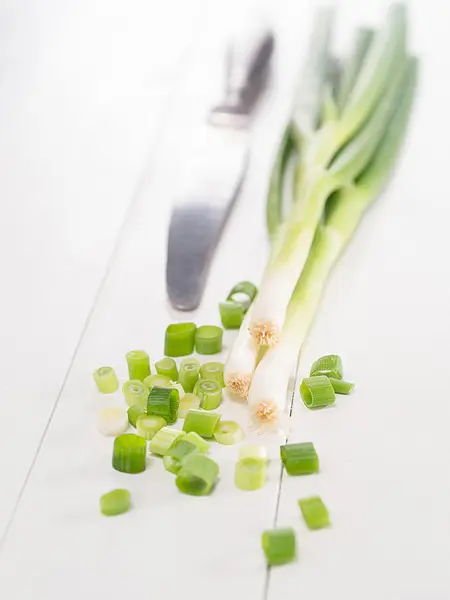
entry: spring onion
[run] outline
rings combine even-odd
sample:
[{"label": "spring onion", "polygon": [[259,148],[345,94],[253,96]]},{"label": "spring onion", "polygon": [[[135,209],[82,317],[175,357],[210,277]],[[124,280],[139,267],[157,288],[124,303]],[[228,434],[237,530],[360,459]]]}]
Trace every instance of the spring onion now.
[{"label": "spring onion", "polygon": [[217,442],[224,445],[233,445],[240,442],[245,438],[244,433],[242,429],[238,423],[234,421],[219,421],[214,431],[214,437]]},{"label": "spring onion", "polygon": [[177,474],[180,470],[185,459],[192,454],[199,453],[199,447],[183,438],[173,444],[163,457],[163,463],[166,470],[172,473]]},{"label": "spring onion", "polygon": [[323,357],[322,357],[315,361],[312,366],[310,372],[311,377],[323,375],[331,378],[338,379],[342,379],[343,374],[342,359],[337,355],[328,355]]},{"label": "spring onion", "polygon": [[336,394],[346,395],[350,394],[354,387],[354,384],[349,382],[344,381],[339,379],[335,379],[330,377],[329,380]]},{"label": "spring onion", "polygon": [[183,396],[180,401],[178,412],[178,418],[185,418],[190,409],[198,409],[200,406],[200,398],[196,395],[192,393],[188,393]]},{"label": "spring onion", "polygon": [[267,463],[268,457],[267,450],[264,446],[260,445],[245,445],[239,448],[238,456],[239,460],[249,458],[262,461],[263,463]]},{"label": "spring onion", "polygon": [[258,348],[251,335],[248,329],[250,323],[252,306],[247,313],[226,362],[224,369],[224,382],[234,398],[238,400],[246,401],[253,373],[256,363]]},{"label": "spring onion", "polygon": [[199,376],[200,364],[199,360],[192,357],[181,361],[179,374],[178,381],[182,385],[185,392],[188,393],[192,392],[197,381]]},{"label": "spring onion", "polygon": [[195,348],[197,353],[203,355],[208,355],[220,353],[222,349],[222,344],[223,330],[221,327],[210,325],[204,325],[196,329],[195,336]]},{"label": "spring onion", "polygon": [[212,491],[219,473],[219,466],[211,459],[202,454],[190,454],[185,460],[176,478],[176,485],[182,493],[198,496],[209,495]]},{"label": "spring onion", "polygon": [[219,308],[222,324],[225,329],[238,329],[241,325],[245,315],[250,305],[253,301],[257,293],[257,289],[255,285],[247,281],[243,281],[234,286],[228,295],[226,301],[219,304]]},{"label": "spring onion", "polygon": [[150,442],[149,447],[150,452],[163,457],[166,453],[177,440],[182,438],[185,436],[185,432],[168,427],[164,427],[158,431]]},{"label": "spring onion", "polygon": [[171,358],[166,357],[155,363],[155,367],[158,374],[168,377],[172,381],[177,381],[178,377],[178,369],[175,361]]},{"label": "spring onion", "polygon": [[139,405],[146,409],[149,390],[146,384],[139,380],[129,380],[124,383],[122,387],[122,391],[125,397],[126,402],[130,407],[135,405]]},{"label": "spring onion", "polygon": [[273,566],[286,564],[291,562],[295,559],[296,553],[296,539],[294,530],[291,528],[268,530],[263,533],[262,538],[262,547],[265,554],[268,565]]},{"label": "spring onion", "polygon": [[319,460],[314,445],[310,442],[300,443],[282,445],[280,448],[280,454],[284,467],[289,475],[304,475],[316,473],[319,471]]},{"label": "spring onion", "polygon": [[267,229],[270,237],[274,238],[279,225],[282,220],[283,206],[282,207],[283,189],[285,181],[286,169],[291,155],[295,149],[296,145],[296,141],[293,132],[292,126],[288,125],[281,140],[271,177],[266,206],[266,215]]},{"label": "spring onion", "polygon": [[115,438],[114,443],[112,462],[112,467],[118,471],[128,473],[139,473],[145,470],[146,466],[146,441],[140,436],[133,434],[122,434]]},{"label": "spring onion", "polygon": [[151,414],[143,414],[137,418],[136,425],[137,433],[142,437],[147,440],[151,440],[158,431],[167,425],[166,420],[160,416],[158,416]]},{"label": "spring onion", "polygon": [[165,355],[172,357],[186,356],[193,353],[196,329],[195,323],[187,322],[186,323],[172,324],[167,327],[165,337]]},{"label": "spring onion", "polygon": [[138,404],[130,407],[127,412],[128,418],[129,423],[134,427],[136,427],[136,422],[138,418],[139,417],[144,414],[145,414],[145,410]]},{"label": "spring onion", "polygon": [[309,529],[313,530],[328,527],[330,523],[328,510],[322,500],[319,496],[306,498],[298,500],[298,503],[304,519]]},{"label": "spring onion", "polygon": [[219,362],[207,362],[201,366],[199,374],[200,379],[215,380],[222,388],[225,387],[224,380],[224,374],[223,376],[224,367],[223,363]]},{"label": "spring onion", "polygon": [[210,444],[196,433],[197,432],[192,431],[186,434],[185,434],[183,439],[197,446],[197,447],[201,453],[207,453],[209,449]]},{"label": "spring onion", "polygon": [[212,412],[200,410],[191,409],[186,416],[183,427],[183,431],[187,433],[193,431],[203,438],[213,438],[215,429],[220,419],[220,414]]},{"label": "spring onion", "polygon": [[99,432],[106,436],[116,436],[125,432],[128,428],[129,423],[128,422],[127,413],[121,408],[107,408],[100,411],[98,415],[97,428]]},{"label": "spring onion", "polygon": [[324,223],[318,227],[308,260],[292,296],[278,345],[269,350],[258,365],[254,373],[248,396],[248,404],[252,412],[261,423],[268,422],[260,408],[269,404],[271,408],[271,424],[277,421],[276,415],[282,416],[286,401],[286,393],[289,379],[296,363],[298,352],[304,341],[313,320],[330,272],[345,247],[349,241],[368,207],[381,193],[391,172],[406,129],[414,94],[417,67],[415,59],[409,58],[397,79],[396,88],[401,91],[390,106],[393,111],[387,127],[383,127],[383,136],[368,166],[353,184],[340,190],[327,213]]},{"label": "spring onion", "polygon": [[196,393],[200,399],[200,407],[205,410],[212,410],[216,409],[220,405],[222,396],[222,388],[220,384],[216,381],[204,380],[199,380],[197,385],[197,389]]},{"label": "spring onion", "polygon": [[158,374],[154,374],[145,378],[143,383],[147,386],[148,392],[155,386],[160,387],[169,387],[171,384],[171,380],[167,376]]},{"label": "spring onion", "polygon": [[300,392],[303,402],[307,408],[313,409],[322,408],[330,405],[335,402],[335,391],[330,381],[327,376],[322,375],[308,378],[304,378],[300,386]]},{"label": "spring onion", "polygon": [[161,417],[169,424],[175,423],[177,419],[178,408],[179,404],[179,395],[178,390],[171,388],[166,388],[155,386],[150,391],[148,399],[147,410],[147,415],[155,415]]},{"label": "spring onion", "polygon": [[94,371],[93,376],[95,382],[99,391],[106,394],[112,393],[116,391],[119,387],[119,383],[113,367],[104,366],[99,368]]},{"label": "spring onion", "polygon": [[136,351],[131,351],[126,354],[126,358],[128,367],[129,377],[130,380],[135,380],[144,381],[145,378],[149,376],[151,372],[149,355],[145,351],[141,350],[134,350]]},{"label": "spring onion", "polygon": [[101,496],[100,501],[100,510],[103,515],[108,516],[115,516],[127,512],[131,507],[131,496],[129,491],[125,489],[115,489]]},{"label": "spring onion", "polygon": [[238,460],[235,467],[235,486],[240,489],[246,491],[254,491],[263,487],[266,481],[267,473],[267,462],[257,458],[246,457]]}]

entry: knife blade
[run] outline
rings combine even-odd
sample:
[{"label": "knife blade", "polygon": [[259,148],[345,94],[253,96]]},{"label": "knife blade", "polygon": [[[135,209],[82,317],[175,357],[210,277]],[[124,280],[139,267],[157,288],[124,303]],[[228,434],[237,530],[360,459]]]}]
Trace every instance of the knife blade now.
[{"label": "knife blade", "polygon": [[248,30],[232,42],[227,53],[227,82],[223,101],[211,110],[207,122],[200,135],[201,141],[190,164],[190,177],[183,194],[175,199],[169,229],[166,274],[167,292],[171,305],[178,310],[187,311],[196,309],[200,304],[214,252],[227,219],[244,179],[249,160],[250,122],[253,109],[265,85],[274,39],[269,29],[258,26],[252,30]]}]

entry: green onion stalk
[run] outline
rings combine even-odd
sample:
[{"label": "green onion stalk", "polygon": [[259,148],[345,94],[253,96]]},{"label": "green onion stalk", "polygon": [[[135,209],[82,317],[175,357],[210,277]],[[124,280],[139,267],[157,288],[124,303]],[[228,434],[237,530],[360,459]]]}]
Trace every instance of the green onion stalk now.
[{"label": "green onion stalk", "polygon": [[[404,58],[402,67],[385,94],[386,100],[381,100],[373,114],[380,129],[377,136],[378,143],[367,165],[353,181],[342,187],[333,199],[316,231],[307,262],[296,285],[287,309],[285,321],[279,335],[278,343],[270,348],[258,365],[253,375],[248,397],[248,402],[255,426],[260,429],[279,425],[285,405],[287,385],[295,366],[299,350],[304,342],[315,315],[330,272],[344,249],[349,242],[367,209],[381,193],[392,170],[405,134],[413,101],[417,75],[417,61],[413,58]],[[352,140],[337,158],[336,162],[343,160],[343,156],[353,144]],[[355,162],[361,159],[361,153],[356,154]],[[371,119],[366,127],[371,126]]]}]

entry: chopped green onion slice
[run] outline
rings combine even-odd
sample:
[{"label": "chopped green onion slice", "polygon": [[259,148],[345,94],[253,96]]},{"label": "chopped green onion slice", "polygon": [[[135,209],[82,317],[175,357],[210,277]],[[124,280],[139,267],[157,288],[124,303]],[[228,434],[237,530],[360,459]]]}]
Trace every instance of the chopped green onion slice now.
[{"label": "chopped green onion slice", "polygon": [[128,428],[128,420],[126,412],[121,408],[105,408],[98,415],[98,431],[106,436],[116,436],[125,432]]},{"label": "chopped green onion slice", "polygon": [[339,379],[335,379],[330,377],[329,380],[336,394],[339,394],[346,395],[350,394],[354,387],[354,384],[349,382],[344,381]]},{"label": "chopped green onion slice", "polygon": [[199,376],[200,362],[195,358],[189,358],[181,361],[179,375],[178,380],[181,385],[186,393],[192,392],[197,381]]},{"label": "chopped green onion slice", "polygon": [[136,424],[137,418],[144,414],[145,414],[145,410],[138,404],[135,405],[130,407],[127,412],[128,418],[129,423],[134,427],[136,427]]},{"label": "chopped green onion slice", "polygon": [[149,445],[149,449],[152,453],[163,457],[175,442],[177,440],[185,436],[185,432],[168,427],[164,427],[155,434]]},{"label": "chopped green onion slice", "polygon": [[335,391],[327,376],[322,375],[320,376],[316,376],[303,379],[303,380],[300,386],[300,393],[305,406],[311,409],[323,408],[335,402]]},{"label": "chopped green onion slice", "polygon": [[214,431],[214,437],[217,442],[224,445],[232,445],[240,442],[245,438],[244,433],[242,429],[238,423],[230,420],[231,421],[219,421]]},{"label": "chopped green onion slice", "polygon": [[162,417],[169,424],[175,423],[177,419],[178,408],[179,404],[179,393],[177,389],[154,386],[151,390],[148,398],[147,411],[147,415],[156,415]]},{"label": "chopped green onion slice", "polygon": [[198,454],[190,454],[184,461],[176,479],[176,484],[181,492],[192,495],[201,496],[210,494],[214,487],[219,471],[218,465],[211,459],[200,453]]},{"label": "chopped green onion slice", "polygon": [[150,360],[149,356],[145,351],[141,350],[135,350],[127,353],[126,358],[128,366],[129,375],[129,379],[132,380],[136,379],[142,381],[151,374],[150,364]]},{"label": "chopped green onion slice", "polygon": [[[252,283],[248,281],[243,281],[236,284],[232,289],[228,295],[227,300],[228,301],[240,302],[245,311],[246,312],[251,304],[255,298],[257,294],[257,287]],[[242,295],[246,296],[246,300],[240,301],[240,296]]]},{"label": "chopped green onion slice", "polygon": [[195,453],[199,453],[199,447],[183,438],[173,444],[163,458],[163,464],[167,471],[177,474],[181,468],[184,461],[188,455]]},{"label": "chopped green onion slice", "polygon": [[217,424],[220,420],[220,414],[212,412],[200,410],[190,409],[184,421],[183,430],[187,433],[193,431],[204,438],[212,438]]},{"label": "chopped green onion slice", "polygon": [[156,370],[158,374],[168,377],[172,381],[178,381],[178,369],[175,361],[171,358],[166,357],[155,363]]},{"label": "chopped green onion slice", "polygon": [[144,383],[147,387],[149,392],[154,386],[163,387],[169,387],[172,381],[166,376],[158,374],[155,374],[145,378]]},{"label": "chopped green onion slice", "polygon": [[306,498],[298,500],[298,503],[304,519],[309,529],[319,529],[327,527],[330,525],[329,514],[327,509],[322,500],[319,496]]},{"label": "chopped green onion slice", "polygon": [[129,380],[124,383],[122,387],[122,391],[125,397],[126,402],[129,406],[140,405],[145,409],[147,404],[148,395],[149,391],[147,385],[143,382],[139,380]]},{"label": "chopped green onion slice", "polygon": [[125,489],[115,489],[101,496],[100,501],[100,509],[102,514],[106,516],[115,516],[127,512],[131,506],[131,496],[129,491]]},{"label": "chopped green onion slice", "polygon": [[261,488],[265,485],[267,470],[267,462],[258,458],[245,457],[238,460],[235,469],[235,484],[237,488],[247,491],[253,491]]},{"label": "chopped green onion slice", "polygon": [[234,301],[225,301],[219,303],[219,311],[221,319],[222,324],[225,329],[239,329],[243,321],[245,314],[242,304]]},{"label": "chopped green onion slice", "polygon": [[315,473],[319,472],[319,459],[314,446],[312,442],[301,443],[287,444],[280,447],[280,453],[283,464],[286,470],[289,475],[303,475]]},{"label": "chopped green onion slice", "polygon": [[183,439],[192,443],[197,446],[197,447],[201,453],[207,453],[209,448],[210,444],[196,433],[197,432],[192,431],[186,434],[185,434]]},{"label": "chopped green onion slice", "polygon": [[224,376],[224,364],[220,362],[209,362],[202,365],[200,369],[199,375],[200,379],[212,380],[217,381],[222,388],[225,387]]},{"label": "chopped green onion slice", "polygon": [[145,470],[146,466],[146,442],[140,435],[132,434],[122,434],[115,438],[114,443],[112,463],[113,468],[119,471],[127,473],[139,473]]},{"label": "chopped green onion slice", "polygon": [[144,414],[139,416],[136,422],[136,426],[137,432],[140,436],[147,440],[151,440],[158,431],[167,425],[166,421],[163,417],[150,414]]},{"label": "chopped green onion slice", "polygon": [[216,409],[220,405],[222,396],[222,388],[220,384],[216,381],[206,380],[199,380],[197,386],[197,394],[200,399],[200,406],[205,410],[212,410]]},{"label": "chopped green onion slice", "polygon": [[183,398],[180,398],[180,402],[179,406],[178,415],[179,418],[185,418],[189,410],[194,409],[198,409],[200,406],[200,398],[196,395],[192,393],[186,393]]},{"label": "chopped green onion slice", "polygon": [[194,345],[196,329],[196,324],[189,322],[172,324],[167,327],[165,337],[165,355],[172,357],[191,355],[194,349]]},{"label": "chopped green onion slice", "polygon": [[342,361],[339,355],[328,355],[320,358],[314,362],[311,368],[310,375],[311,377],[315,376],[324,375],[331,378],[338,379],[342,379],[343,374]]},{"label": "chopped green onion slice", "polygon": [[238,456],[239,460],[247,458],[257,459],[265,463],[267,462],[267,450],[264,446],[260,445],[244,445],[239,449]]},{"label": "chopped green onion slice", "polygon": [[94,371],[93,376],[94,379],[99,391],[106,394],[112,393],[116,391],[119,387],[119,383],[113,367],[104,366],[99,368]]},{"label": "chopped green onion slice", "polygon": [[195,343],[197,354],[206,355],[220,353],[222,349],[222,344],[223,330],[221,327],[210,325],[205,325],[198,328],[195,333]]},{"label": "chopped green onion slice", "polygon": [[262,546],[266,557],[267,563],[271,566],[287,564],[294,560],[296,553],[296,542],[295,533],[292,528],[287,528],[283,529],[275,529],[265,531],[262,536]]}]

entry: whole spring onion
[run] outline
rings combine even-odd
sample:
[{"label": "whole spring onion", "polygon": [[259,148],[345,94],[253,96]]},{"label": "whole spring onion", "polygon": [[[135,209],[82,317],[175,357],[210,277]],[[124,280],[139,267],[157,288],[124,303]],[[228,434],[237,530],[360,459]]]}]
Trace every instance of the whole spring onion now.
[{"label": "whole spring onion", "polygon": [[180,402],[178,412],[178,418],[185,418],[190,409],[198,409],[200,406],[200,398],[196,395],[192,393],[186,393],[183,398],[180,398]]},{"label": "whole spring onion", "polygon": [[337,355],[329,355],[322,357],[315,361],[312,366],[310,372],[311,377],[317,376],[324,375],[331,378],[338,379],[342,379],[343,373],[343,369],[342,362],[341,358]]},{"label": "whole spring onion", "polygon": [[184,359],[181,361],[179,374],[178,381],[182,385],[185,392],[188,393],[192,392],[197,381],[199,376],[200,362],[195,358],[191,357],[191,358]]},{"label": "whole spring onion", "polygon": [[215,485],[219,472],[219,467],[214,461],[203,454],[190,454],[184,461],[180,470],[176,478],[176,484],[179,490],[183,493],[198,496],[207,495],[211,493]]},{"label": "whole spring onion", "polygon": [[235,476],[234,481],[237,488],[246,491],[254,491],[263,487],[266,481],[267,473],[267,461],[264,461],[258,458],[245,457],[238,460],[235,467]]},{"label": "whole spring onion", "polygon": [[130,407],[137,405],[141,406],[145,409],[147,405],[147,402],[149,390],[146,384],[139,380],[129,380],[124,383],[122,387],[122,391],[124,395],[125,399],[127,403]]},{"label": "whole spring onion", "polygon": [[[414,95],[417,67],[415,59],[409,58],[402,70],[398,86],[401,91],[401,95],[391,107],[394,112],[387,126],[383,130],[383,136],[368,166],[353,184],[343,188],[337,195],[326,215],[323,225],[318,227],[308,260],[292,296],[278,344],[267,352],[255,370],[248,396],[248,403],[254,419],[262,426],[274,426],[282,415],[285,406],[288,381],[295,366],[299,349],[303,344],[314,318],[331,270],[356,229],[368,207],[380,195],[393,168],[407,125]],[[261,407],[271,409],[270,420],[266,419]]]},{"label": "whole spring onion", "polygon": [[137,418],[136,423],[137,434],[147,440],[151,440],[159,430],[166,426],[167,424],[166,420],[160,416],[149,414],[143,414]]},{"label": "whole spring onion", "polygon": [[223,330],[221,327],[210,325],[204,325],[196,329],[195,336],[195,348],[197,353],[203,355],[208,355],[220,353],[222,350],[222,344]]},{"label": "whole spring onion", "polygon": [[213,410],[219,407],[221,402],[222,394],[222,388],[220,384],[216,381],[210,380],[199,380],[197,385],[197,389],[196,393],[200,399],[200,407],[205,410]]},{"label": "whole spring onion", "polygon": [[311,409],[323,408],[332,404],[335,402],[335,391],[328,377],[324,375],[306,378],[304,378],[300,386],[300,392],[304,405]]},{"label": "whole spring onion", "polygon": [[225,387],[224,380],[224,374],[223,376],[224,367],[223,363],[217,362],[207,362],[200,367],[199,376],[200,379],[212,380],[216,381],[222,388]]},{"label": "whole spring onion", "polygon": [[130,407],[127,412],[128,420],[130,424],[134,427],[136,427],[136,422],[138,418],[139,417],[144,414],[145,414],[145,410],[138,404]]},{"label": "whole spring onion", "polygon": [[112,462],[112,467],[118,471],[128,473],[139,473],[145,470],[146,466],[146,441],[140,436],[133,434],[122,434],[115,438],[114,443]]},{"label": "whole spring onion", "polygon": [[339,379],[329,378],[329,380],[336,394],[339,394],[346,395],[350,394],[354,387],[354,384],[349,382],[344,381]]},{"label": "whole spring onion", "polygon": [[209,449],[210,444],[196,433],[197,432],[191,431],[189,433],[185,434],[183,439],[197,446],[197,447],[201,453],[207,453]]},{"label": "whole spring onion", "polygon": [[179,403],[179,393],[177,389],[154,386],[150,391],[148,399],[147,410],[147,415],[155,415],[163,418],[167,424],[176,423]]},{"label": "whole spring onion", "polygon": [[286,564],[291,562],[295,559],[296,553],[296,539],[294,530],[291,528],[280,529],[282,528],[265,531],[262,536],[262,545],[268,565],[273,566]]},{"label": "whole spring onion", "polygon": [[163,457],[163,463],[166,470],[175,474],[179,472],[185,459],[192,454],[199,453],[198,447],[194,444],[182,438],[173,444],[171,448],[167,451]]},{"label": "whole spring onion", "polygon": [[330,523],[328,510],[322,500],[319,496],[312,497],[301,499],[298,502],[300,508],[304,519],[309,529],[313,530],[328,527]]},{"label": "whole spring onion", "polygon": [[280,448],[280,454],[284,467],[289,475],[304,475],[316,473],[319,471],[319,460],[314,445],[310,442],[300,443],[282,445]]},{"label": "whole spring onion", "polygon": [[125,489],[115,489],[101,496],[100,501],[100,509],[102,514],[106,516],[115,516],[127,512],[131,506],[131,496],[129,491]]},{"label": "whole spring onion", "polygon": [[165,354],[170,357],[186,356],[193,353],[194,347],[196,328],[196,324],[187,321],[186,323],[172,324],[167,327],[165,337]]},{"label": "whole spring onion", "polygon": [[175,361],[171,358],[166,357],[155,363],[155,367],[158,374],[168,377],[172,381],[177,381],[178,377],[178,369]]},{"label": "whole spring onion", "polygon": [[193,431],[203,438],[213,438],[215,429],[220,419],[220,414],[207,411],[190,409],[186,416],[183,427],[183,431],[187,433]]},{"label": "whole spring onion", "polygon": [[116,391],[119,387],[119,383],[113,367],[104,366],[99,368],[94,371],[93,376],[95,382],[99,391],[106,394],[112,393]]},{"label": "whole spring onion", "polygon": [[145,378],[149,376],[151,372],[149,355],[145,351],[141,350],[135,350],[127,353],[126,358],[128,367],[129,377],[130,380],[135,380],[144,381]]},{"label": "whole spring onion", "polygon": [[99,432],[106,436],[116,436],[125,432],[128,428],[129,423],[128,422],[127,413],[121,408],[105,408],[98,414],[97,427]]},{"label": "whole spring onion", "polygon": [[214,431],[214,437],[217,442],[224,445],[233,445],[240,442],[245,438],[244,433],[242,429],[238,423],[234,421],[219,421]]},{"label": "whole spring onion", "polygon": [[150,452],[160,456],[164,456],[174,443],[185,436],[185,432],[168,427],[162,427],[154,436],[150,442],[149,447]]}]

